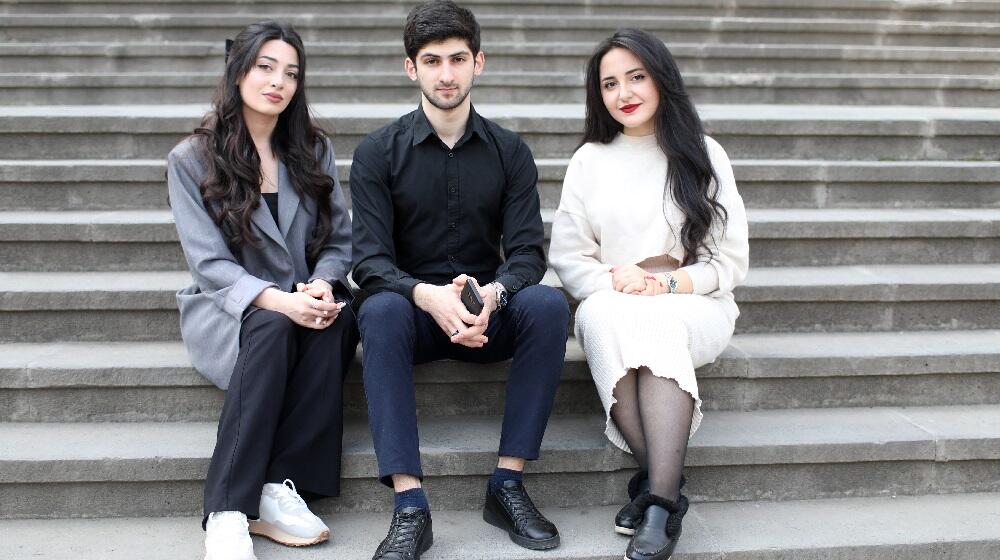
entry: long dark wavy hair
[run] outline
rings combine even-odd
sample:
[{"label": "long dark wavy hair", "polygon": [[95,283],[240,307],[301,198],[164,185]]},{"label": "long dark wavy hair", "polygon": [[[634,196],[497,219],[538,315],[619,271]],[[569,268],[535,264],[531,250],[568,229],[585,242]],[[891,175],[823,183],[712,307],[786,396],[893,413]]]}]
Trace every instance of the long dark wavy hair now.
[{"label": "long dark wavy hair", "polygon": [[205,208],[225,235],[227,243],[235,255],[244,245],[260,247],[260,241],[251,230],[251,214],[260,204],[261,162],[243,116],[243,103],[238,84],[252,69],[262,44],[272,40],[280,40],[292,46],[298,53],[298,70],[297,89],[288,105],[279,117],[271,138],[271,148],[275,156],[285,164],[292,185],[302,198],[309,197],[315,201],[318,215],[312,237],[306,249],[307,260],[310,266],[314,264],[331,231],[331,212],[329,202],[334,182],[320,165],[326,154],[325,132],[314,123],[309,113],[306,97],[306,57],[302,39],[290,25],[273,21],[262,21],[250,25],[236,36],[228,52],[225,73],[217,87],[210,110],[194,133],[203,140],[200,144],[207,174],[200,187]]},{"label": "long dark wavy hair", "polygon": [[684,214],[685,220],[679,237],[685,251],[684,266],[696,262],[699,249],[705,248],[714,220],[721,220],[724,225],[728,217],[726,210],[717,199],[717,192],[710,192],[711,186],[718,182],[709,157],[703,125],[685,89],[681,75],[671,54],[663,42],[653,35],[642,30],[625,28],[599,43],[587,64],[585,72],[586,102],[585,130],[581,145],[590,142],[609,144],[624,127],[609,114],[604,103],[601,90],[600,64],[604,56],[613,48],[623,48],[632,52],[641,62],[660,95],[654,125],[657,143],[667,158],[668,170],[664,188],[664,207],[668,190],[674,202]]}]

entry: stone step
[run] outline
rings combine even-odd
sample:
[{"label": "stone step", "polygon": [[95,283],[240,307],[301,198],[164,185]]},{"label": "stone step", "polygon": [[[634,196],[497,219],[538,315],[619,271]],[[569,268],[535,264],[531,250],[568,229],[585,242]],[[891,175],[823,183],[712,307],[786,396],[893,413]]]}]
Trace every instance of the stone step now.
[{"label": "stone step", "polygon": [[[755,410],[759,409],[1000,404],[1000,330],[940,332],[736,334],[728,349],[713,363],[698,369],[699,389],[703,410]],[[181,342],[112,342],[104,343],[0,344],[0,422],[109,422],[216,421],[224,394],[193,370]],[[416,367],[418,413],[421,417],[502,414],[504,388],[509,362],[474,366],[448,360]],[[571,337],[555,407],[555,414],[599,413],[601,409],[580,346]],[[345,414],[353,419],[367,416],[358,356],[345,384]]]},{"label": "stone step", "polygon": [[[755,39],[745,44],[685,43],[670,34],[669,47],[683,72],[719,73],[913,74],[968,76],[994,76],[1000,69],[1000,49],[967,47],[927,47],[872,45],[767,44]],[[157,42],[146,39],[139,42],[121,42],[108,39],[92,42],[45,42],[13,43],[0,41],[0,73],[26,73],[24,59],[31,59],[31,73],[148,73],[150,69],[167,68],[172,72],[217,73],[223,71],[224,42],[214,37],[208,42]],[[542,42],[519,41],[509,42],[484,41],[483,49],[487,54],[487,71],[480,80],[495,72],[581,72],[594,47],[595,41],[575,42],[549,40]],[[336,43],[325,37],[320,41],[306,42],[311,77],[316,72],[400,72],[400,62],[405,55],[398,40],[351,42],[338,38]]]},{"label": "stone step", "polygon": [[[751,246],[751,261],[757,266],[806,266],[876,264],[905,264],[930,260],[942,264],[988,264],[1000,261],[1000,209],[755,209],[748,210]],[[0,212],[0,271],[137,271],[186,269],[186,265],[171,213],[167,210],[96,211]],[[554,211],[543,210],[542,215],[548,240]]]},{"label": "stone step", "polygon": [[[684,491],[693,501],[782,500],[999,491],[1000,487],[1000,405],[966,406],[779,410],[709,413],[692,439],[685,464],[690,482]],[[191,515],[200,512],[203,479],[216,435],[215,422],[190,423],[3,424],[0,434],[0,518]],[[549,422],[539,461],[528,466],[534,499],[540,507],[612,505],[621,501],[621,490],[636,463],[603,437],[603,415],[556,415]],[[486,478],[495,466],[500,417],[452,417],[421,420],[422,463],[429,495],[439,509],[478,509]],[[381,511],[390,506],[389,492],[374,479],[377,469],[366,422],[348,421],[345,427],[341,498],[321,505],[319,511]]]},{"label": "stone step", "polygon": [[[992,76],[798,74],[782,75],[752,73],[742,74],[725,74],[686,73],[684,82],[695,103],[744,103],[858,105],[910,105],[992,107],[1000,106],[1000,78]],[[0,74],[0,94],[9,105],[174,103],[198,103],[211,98],[219,77],[218,73],[143,73],[79,74],[60,73],[56,74]],[[550,72],[499,72],[488,73],[477,79],[476,99],[486,103],[582,103],[586,98],[580,71],[555,74]],[[375,73],[309,72],[309,99],[315,103],[406,103],[416,98],[414,85],[402,72]]]},{"label": "stone step", "polygon": [[[597,15],[681,16],[686,15],[709,16],[823,18],[904,21],[971,21],[975,22],[1000,21],[1000,9],[994,0],[947,2],[929,0],[916,2],[901,0],[853,0],[842,2],[827,0],[793,1],[789,0],[563,0],[541,3],[524,0],[469,0],[463,3],[480,16],[490,14],[529,15]],[[253,0],[215,0],[207,1],[185,0],[146,0],[136,1],[114,0],[21,0],[17,2],[0,4],[0,14],[189,14],[194,7],[203,13],[287,16],[291,13],[406,14],[412,4],[399,0],[284,0],[268,2]]]},{"label": "stone step", "polygon": [[[930,160],[951,159],[989,161],[1000,159],[1000,108],[945,108],[941,107],[781,105],[702,105],[700,110],[707,129],[734,159]],[[0,151],[9,159],[85,159],[162,158],[186,134],[195,129],[208,106],[204,105],[100,105],[92,106],[0,106],[0,117],[7,125],[0,133]],[[544,105],[482,105],[476,107],[485,116],[521,134],[537,158],[568,157],[578,144],[582,129],[583,106],[578,104]],[[336,132],[333,139],[338,157],[347,158],[363,136],[413,109],[414,105],[370,104],[316,104],[311,107],[325,127]]]},{"label": "stone step", "polygon": [[[1000,161],[840,161],[802,160],[747,160],[733,159],[732,163],[742,197],[748,208],[896,208],[913,207],[936,208],[1000,208]],[[91,160],[0,160],[0,207],[13,211],[73,210],[78,211],[167,209],[164,160],[95,159]],[[536,162],[539,173],[538,188],[543,208],[557,208],[567,160],[538,158]],[[349,202],[348,182],[351,160],[340,159],[337,163],[339,177]]]},{"label": "stone step", "polygon": [[[909,265],[751,268],[746,282],[734,291],[741,313],[736,332],[745,333],[993,329],[1000,328],[1000,265],[946,265]],[[0,272],[0,342],[99,341],[147,341],[180,339],[174,292],[190,283],[188,272]],[[550,269],[542,283],[559,287],[559,280]]]},{"label": "stone step", "polygon": [[[801,18],[747,18],[743,17],[598,15],[591,16],[533,15],[482,15],[477,17],[485,41],[599,41],[621,27],[636,26],[677,42],[777,43],[844,44],[905,46],[1000,47],[1000,22],[943,22],[930,25],[923,22]],[[6,15],[0,40],[14,42],[83,41],[210,41],[233,35],[248,24],[261,19],[254,15],[208,14],[158,15],[80,14],[60,15]],[[293,24],[305,41],[320,41],[335,37],[343,41],[397,41],[401,38],[404,15],[335,15],[294,14],[283,19]]]},{"label": "stone step", "polygon": [[[935,496],[910,496],[766,502],[693,503],[685,517],[683,535],[672,558],[680,560],[711,558],[754,560],[793,558],[800,560],[869,560],[877,558],[992,560],[1000,554],[1000,516],[996,507],[1000,494],[972,493]],[[73,558],[79,560],[132,560],[139,549],[147,560],[198,558],[203,552],[203,536],[199,516],[107,519],[9,520],[0,522],[0,530],[10,537],[0,544],[0,554],[9,558]],[[610,526],[619,505],[544,509],[544,513],[558,526],[562,541],[556,552],[532,552],[514,545],[502,532],[485,524],[467,511],[433,511],[435,543],[423,557],[429,560],[484,560],[489,559],[532,560],[555,557],[567,560],[604,560],[621,557],[629,540],[613,533]],[[291,550],[261,538],[253,540],[259,559],[365,558],[375,550],[389,522],[386,513],[349,513],[323,515],[333,534],[328,544]]]}]

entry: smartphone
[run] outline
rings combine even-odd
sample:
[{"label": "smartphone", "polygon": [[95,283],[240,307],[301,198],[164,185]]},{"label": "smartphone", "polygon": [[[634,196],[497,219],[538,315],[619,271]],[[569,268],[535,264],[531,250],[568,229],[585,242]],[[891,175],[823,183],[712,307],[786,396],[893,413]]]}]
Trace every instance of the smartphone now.
[{"label": "smartphone", "polygon": [[461,299],[467,310],[471,313],[478,316],[482,311],[485,304],[479,292],[479,286],[477,282],[474,278],[470,277],[467,280],[461,293]]}]

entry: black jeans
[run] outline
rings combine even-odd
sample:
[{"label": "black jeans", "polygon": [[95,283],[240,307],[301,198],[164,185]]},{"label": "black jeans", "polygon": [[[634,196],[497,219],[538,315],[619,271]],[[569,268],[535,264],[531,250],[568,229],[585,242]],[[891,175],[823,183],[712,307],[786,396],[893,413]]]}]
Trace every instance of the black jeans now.
[{"label": "black jeans", "polygon": [[358,337],[355,319],[350,307],[345,307],[335,321],[325,330],[308,329],[297,325],[281,313],[259,309],[249,314],[242,323],[239,352],[219,422],[217,441],[205,483],[204,512],[240,511],[252,518],[257,517],[262,485],[267,482],[280,482],[287,478],[294,481],[298,489],[319,496],[338,496],[340,489],[340,470],[343,424],[342,390],[344,377],[355,353]]},{"label": "black jeans", "polygon": [[454,344],[429,315],[396,293],[383,292],[370,297],[363,303],[358,316],[363,348],[363,375],[369,412],[369,422],[379,466],[379,479],[390,487],[392,474],[406,474],[421,477],[414,380],[414,364],[446,358],[476,363],[489,363],[513,358],[507,383],[504,416],[498,455],[534,460],[538,458],[541,442],[552,408],[564,361],[569,315],[568,303],[562,293],[551,287],[535,285],[523,289],[512,296],[507,307],[492,316],[486,332],[489,342],[482,348],[476,349]]}]

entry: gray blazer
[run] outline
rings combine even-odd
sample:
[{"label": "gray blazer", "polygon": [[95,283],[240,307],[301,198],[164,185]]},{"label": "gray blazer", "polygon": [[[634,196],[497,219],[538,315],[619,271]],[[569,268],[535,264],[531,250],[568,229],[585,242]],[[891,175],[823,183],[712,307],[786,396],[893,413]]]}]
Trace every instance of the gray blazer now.
[{"label": "gray blazer", "polygon": [[350,219],[336,173],[332,145],[326,140],[326,153],[322,165],[335,184],[329,201],[332,211],[332,232],[312,271],[306,265],[306,248],[317,218],[316,204],[311,199],[301,200],[291,183],[285,165],[279,162],[278,182],[280,231],[263,201],[251,216],[253,232],[261,242],[260,248],[245,245],[236,256],[229,249],[220,230],[209,216],[202,202],[199,186],[205,175],[195,142],[203,141],[192,136],[179,144],[168,154],[167,179],[170,203],[181,244],[194,284],[177,292],[182,337],[195,369],[219,387],[226,390],[237,358],[241,320],[255,309],[250,303],[265,289],[273,286],[285,290],[292,289],[295,283],[321,277],[335,286],[339,281],[346,287],[351,261],[351,228]]}]

